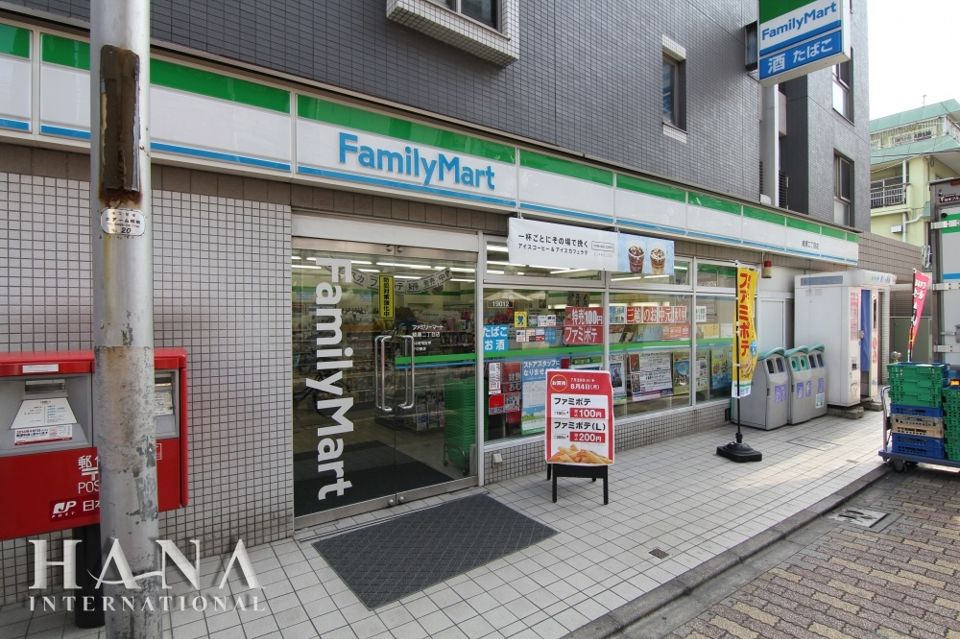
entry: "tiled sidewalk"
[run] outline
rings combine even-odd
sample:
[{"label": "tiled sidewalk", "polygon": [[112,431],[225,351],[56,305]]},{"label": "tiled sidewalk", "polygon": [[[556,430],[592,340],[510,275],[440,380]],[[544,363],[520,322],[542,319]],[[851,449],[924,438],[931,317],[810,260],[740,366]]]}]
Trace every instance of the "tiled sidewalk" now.
[{"label": "tiled sidewalk", "polygon": [[[829,417],[768,432],[744,428],[745,440],[765,455],[761,463],[736,464],[714,455],[715,449],[733,438],[734,427],[727,427],[619,453],[610,474],[610,504],[603,506],[601,486],[582,479],[560,479],[557,504],[551,503],[550,484],[543,473],[401,506],[386,513],[373,513],[298,532],[295,538],[252,549],[251,557],[261,583],[267,610],[239,612],[177,612],[165,618],[165,635],[175,639],[265,637],[393,637],[415,639],[422,637],[524,637],[548,639],[561,636],[643,594],[830,495],[879,465],[881,414],[868,412],[860,421]],[[477,492],[486,491],[515,509],[558,530],[557,536],[376,610],[367,610],[308,542],[320,536]],[[20,604],[0,609],[0,637],[98,637],[98,631],[79,631],[64,613],[32,614]],[[202,564],[210,586],[219,576],[219,559]],[[243,586],[235,579],[230,586],[238,593]],[[188,594],[181,583],[175,593]]]}]

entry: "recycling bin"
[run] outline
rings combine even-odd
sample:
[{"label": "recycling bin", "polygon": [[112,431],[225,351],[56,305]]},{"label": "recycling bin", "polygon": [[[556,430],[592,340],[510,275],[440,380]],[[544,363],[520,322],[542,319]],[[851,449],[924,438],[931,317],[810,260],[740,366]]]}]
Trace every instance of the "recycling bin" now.
[{"label": "recycling bin", "polygon": [[733,399],[731,414],[735,422],[739,416],[741,425],[767,430],[775,429],[788,424],[788,398],[790,394],[790,382],[783,348],[775,348],[759,356],[753,379],[751,393],[738,401]]},{"label": "recycling bin", "polygon": [[825,363],[825,345],[821,344],[816,344],[809,347],[808,352],[808,360],[810,365],[812,380],[812,385],[814,392],[814,417],[822,416],[827,414],[827,403],[826,399],[827,379],[827,371]]},{"label": "recycling bin", "polygon": [[806,346],[801,346],[785,351],[788,364],[790,383],[790,391],[788,417],[788,423],[793,424],[801,423],[812,419],[815,415],[815,400],[813,390],[813,380],[808,355],[808,350]]}]

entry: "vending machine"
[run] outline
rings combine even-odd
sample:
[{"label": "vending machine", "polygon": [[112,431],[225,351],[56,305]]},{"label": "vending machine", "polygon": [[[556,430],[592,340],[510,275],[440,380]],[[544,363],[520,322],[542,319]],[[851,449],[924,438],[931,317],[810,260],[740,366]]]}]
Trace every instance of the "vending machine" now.
[{"label": "vending machine", "polygon": [[794,296],[794,339],[797,344],[817,343],[825,346],[823,357],[826,370],[827,404],[844,407],[854,406],[864,401],[880,402],[880,376],[881,370],[880,339],[889,320],[884,311],[884,298],[889,301],[890,287],[897,282],[894,274],[857,269],[847,271],[820,273],[796,276]]}]

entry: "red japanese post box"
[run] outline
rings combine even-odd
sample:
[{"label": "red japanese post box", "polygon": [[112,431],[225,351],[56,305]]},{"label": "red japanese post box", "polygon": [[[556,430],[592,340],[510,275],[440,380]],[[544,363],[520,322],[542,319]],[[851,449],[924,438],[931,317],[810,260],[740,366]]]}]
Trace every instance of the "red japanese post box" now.
[{"label": "red japanese post box", "polygon": [[[99,523],[99,472],[96,446],[96,416],[92,393],[94,357],[91,351],[49,353],[0,353],[0,486],[4,486],[0,522],[0,540],[16,538]],[[186,505],[188,500],[187,463],[187,435],[186,350],[168,348],[155,350],[155,416],[157,427],[157,469],[159,510],[166,511]]]}]

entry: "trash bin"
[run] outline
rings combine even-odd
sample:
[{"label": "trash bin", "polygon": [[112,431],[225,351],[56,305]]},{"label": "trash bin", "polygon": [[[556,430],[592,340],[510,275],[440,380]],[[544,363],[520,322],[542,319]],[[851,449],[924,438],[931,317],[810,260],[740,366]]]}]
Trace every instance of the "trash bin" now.
[{"label": "trash bin", "polygon": [[[789,375],[782,348],[775,348],[759,356],[756,369],[754,373],[751,392],[748,396],[739,400],[741,425],[768,430],[778,428],[788,423]],[[738,401],[734,398],[731,413],[735,422],[738,414],[737,406]]]},{"label": "trash bin", "polygon": [[814,391],[814,417],[826,415],[827,411],[826,393],[827,383],[827,370],[825,366],[825,346],[822,344],[816,344],[809,347],[808,352],[808,359],[810,364],[812,380],[812,384]]},{"label": "trash bin", "polygon": [[815,402],[813,395],[813,384],[807,349],[804,345],[785,351],[785,356],[789,365],[790,390],[788,423],[793,424],[801,423],[813,418],[814,414]]}]

